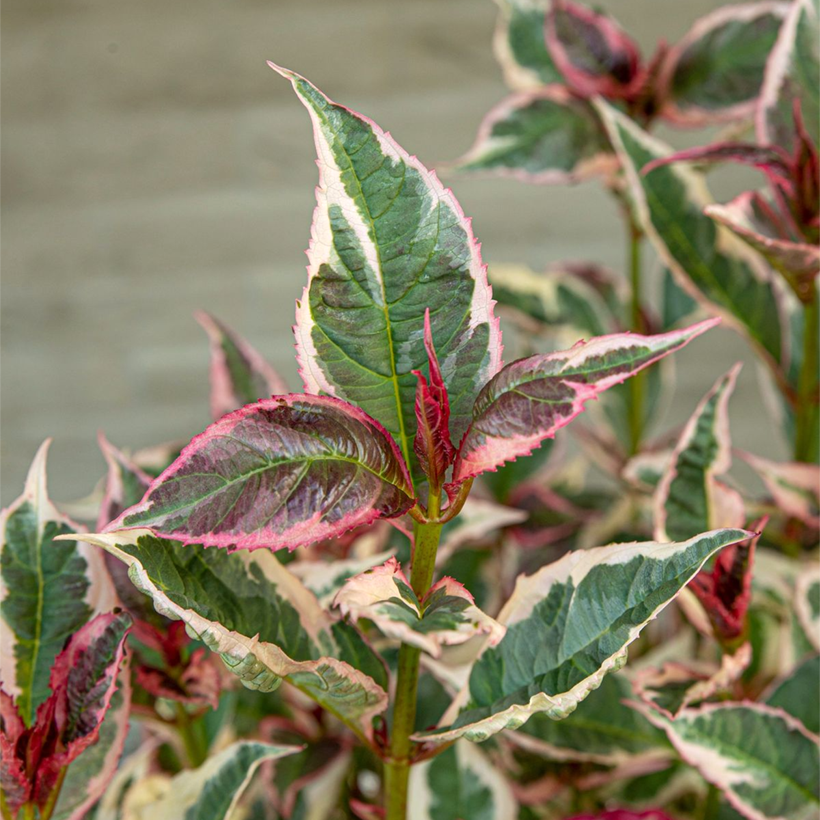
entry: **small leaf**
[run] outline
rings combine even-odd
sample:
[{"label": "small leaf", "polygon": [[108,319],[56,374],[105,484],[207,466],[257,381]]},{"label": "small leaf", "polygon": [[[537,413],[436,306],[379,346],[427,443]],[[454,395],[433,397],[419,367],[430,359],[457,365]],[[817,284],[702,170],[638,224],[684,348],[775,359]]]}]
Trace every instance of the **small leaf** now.
[{"label": "small leaf", "polygon": [[455,455],[455,449],[450,439],[449,426],[450,409],[446,385],[444,383],[433,343],[430,322],[430,311],[425,312],[424,329],[424,339],[429,365],[429,380],[419,371],[413,371],[418,380],[415,409],[418,424],[414,444],[414,452],[421,468],[433,489],[439,492],[443,484],[445,474]]},{"label": "small leaf", "polygon": [[381,517],[395,517],[407,511],[413,503],[410,479],[398,448],[381,426],[359,409],[331,397],[293,394],[261,401],[223,417],[185,447],[174,463],[159,476],[141,503],[127,511],[110,528],[149,527],[159,534],[188,543],[244,549],[295,547],[340,534]]},{"label": "small leaf", "polygon": [[683,710],[673,722],[646,706],[639,707],[648,719],[664,730],[683,759],[698,770],[707,781],[720,789],[735,809],[751,820],[766,818],[801,820],[815,816],[820,808],[820,758],[817,747],[817,739],[789,715],[781,710],[755,703],[724,703]]},{"label": "small leaf", "polygon": [[815,0],[793,0],[768,59],[756,115],[757,140],[763,144],[776,145],[791,151],[798,138],[795,128],[794,112],[797,105],[810,138],[816,147],[820,144],[820,98],[817,93],[817,77],[820,70],[820,14]]},{"label": "small leaf", "polygon": [[820,653],[820,568],[814,566],[805,569],[798,575],[795,591],[795,607],[800,625],[804,631],[812,646]]},{"label": "small leaf", "polygon": [[421,649],[435,657],[440,657],[443,646],[463,644],[477,635],[486,634],[490,645],[496,645],[506,632],[503,627],[476,607],[472,596],[462,585],[450,578],[443,578],[434,585],[420,602],[394,557],[383,564],[350,579],[337,594],[334,605],[354,622],[362,618],[370,619],[386,636]]},{"label": "small leaf", "polygon": [[631,687],[623,673],[606,675],[602,680],[600,687],[585,700],[580,703],[575,711],[562,720],[552,720],[544,713],[535,714],[517,732],[509,733],[506,737],[516,745],[552,760],[590,762],[605,765],[616,765],[639,755],[668,756],[670,752],[664,735],[638,712],[628,706],[626,702],[631,698]]},{"label": "small leaf", "polygon": [[684,428],[654,496],[655,520],[655,538],[660,541],[686,539],[706,530],[725,526],[738,527],[746,523],[742,500],[738,494],[718,482],[715,477],[728,471],[731,466],[731,441],[729,429],[728,402],[734,389],[740,368],[739,363],[718,381],[700,403]]},{"label": "small leaf", "polygon": [[683,330],[655,336],[643,336],[636,334],[616,334],[581,342],[568,351],[533,356],[508,365],[485,386],[475,403],[472,423],[461,443],[454,467],[453,480],[460,481],[496,468],[505,462],[528,454],[582,412],[587,401],[679,348],[714,325],[712,319]]},{"label": "small leaf", "polygon": [[820,465],[798,462],[777,463],[749,453],[739,452],[738,455],[752,467],[763,482],[771,495],[775,505],[787,515],[799,519],[811,527],[820,527]]},{"label": "small leaf", "polygon": [[133,808],[133,820],[227,820],[232,817],[242,794],[249,784],[256,770],[262,763],[295,754],[302,749],[297,746],[275,745],[252,740],[243,740],[235,743],[208,759],[197,769],[180,772],[172,778],[160,777],[152,780],[151,787],[154,794],[142,785],[146,781],[137,781],[126,795],[124,805]]},{"label": "small leaf", "polygon": [[562,75],[555,66],[546,46],[544,34],[547,10],[547,0],[497,0],[499,15],[493,42],[494,52],[503,72],[505,81],[513,90],[526,90],[551,83],[562,82]]},{"label": "small leaf", "polygon": [[641,171],[642,175],[648,174],[657,168],[679,162],[692,162],[701,165],[709,165],[715,163],[732,162],[756,168],[762,171],[771,178],[777,180],[789,181],[792,173],[790,156],[784,150],[776,147],[737,142],[720,142],[714,144],[683,150],[659,158],[647,164]]},{"label": "small leaf", "polygon": [[498,646],[486,647],[473,666],[468,683],[445,716],[443,728],[416,735],[419,740],[443,743],[462,736],[478,742],[506,728],[518,728],[534,714],[542,711],[555,720],[564,718],[600,684],[604,675],[623,666],[628,648],[644,628],[681,590],[715,551],[749,537],[743,530],[724,530],[703,534],[683,544],[618,544],[601,548],[571,552],[530,576],[519,576],[514,593],[497,618],[508,630]]},{"label": "small leaf", "polygon": [[784,15],[785,3],[758,2],[724,6],[699,19],[690,30],[667,54],[662,66],[659,79],[659,97],[663,102],[662,115],[681,125],[698,125],[743,118],[752,114],[763,80],[767,58],[773,46]]},{"label": "small leaf", "polygon": [[801,722],[806,729],[816,735],[820,735],[820,656],[815,655],[806,659],[786,677],[776,682],[763,698],[764,702],[770,706],[783,709]]},{"label": "small leaf", "polygon": [[33,724],[37,707],[49,697],[49,675],[52,664],[68,638],[86,622],[94,611],[108,611],[115,605],[116,597],[99,553],[75,542],[53,543],[55,536],[77,532],[81,528],[60,513],[48,497],[46,483],[46,460],[49,440],[40,447],[30,469],[23,494],[0,515],[0,537],[2,541],[0,560],[0,604],[1,622],[0,679],[7,693],[15,698],[22,719],[27,727]]},{"label": "small leaf", "polygon": [[492,765],[481,750],[474,745],[461,741],[430,760],[413,766],[411,770],[409,791],[408,820],[426,820],[431,817],[440,820],[515,820],[518,816],[518,806],[510,785],[500,769]]},{"label": "small leaf", "polygon": [[284,380],[253,347],[214,317],[205,312],[198,312],[194,316],[209,336],[210,344],[211,415],[215,421],[227,413],[260,399],[289,392]]},{"label": "small leaf", "polygon": [[547,17],[546,34],[547,47],[553,60],[570,88],[582,97],[602,96],[614,98],[630,97],[639,89],[644,79],[639,51],[635,43],[612,18],[569,0],[557,0],[552,5]]},{"label": "small leaf", "polygon": [[710,202],[700,175],[680,163],[664,166],[644,175],[639,172],[648,164],[672,152],[606,103],[596,102],[622,165],[639,221],[661,257],[683,289],[713,313],[721,315],[730,326],[746,334],[763,356],[781,387],[785,389],[796,377],[792,354],[792,334],[797,333],[799,321],[794,297],[757,254],[725,228],[715,223],[702,211]]},{"label": "small leaf", "polygon": [[248,687],[265,692],[275,690],[284,678],[366,737],[371,734],[370,719],[387,708],[386,673],[383,664],[352,627],[335,621],[323,611],[313,595],[268,551],[235,554],[158,539],[148,530],[136,529],[82,536],[85,541],[101,547],[129,566],[129,576],[137,588],[151,597],[159,614],[185,623],[188,633],[199,638],[213,651],[219,653],[230,670]]},{"label": "small leaf", "polygon": [[507,98],[490,111],[480,126],[474,146],[454,164],[455,169],[465,172],[490,172],[539,184],[568,184],[610,172],[616,167],[609,145],[594,112],[587,103],[574,97],[562,86],[552,85],[537,90],[519,93]]},{"label": "small leaf", "polygon": [[105,482],[105,490],[97,521],[97,529],[102,529],[117,518],[124,511],[141,500],[150,486],[152,478],[131,459],[109,442],[102,433],[98,434],[98,443],[107,464],[108,470]]},{"label": "small leaf", "polygon": [[751,663],[752,645],[746,642],[733,653],[724,652],[718,668],[675,662],[665,663],[661,669],[648,668],[640,670],[633,678],[633,686],[636,694],[642,701],[672,720],[685,708],[709,699],[721,692],[729,691]]},{"label": "small leaf", "polygon": [[470,408],[480,387],[501,367],[501,335],[477,242],[458,202],[437,178],[372,121],[333,102],[300,75],[269,64],[290,82],[311,116],[319,158],[320,177],[309,252],[308,284],[298,308],[295,327],[297,354],[307,393],[324,393],[350,401],[379,421],[396,440],[409,466],[416,427],[414,407],[416,382],[413,372],[427,363],[423,334],[424,314],[430,309],[432,335],[450,400],[452,437],[457,441],[467,426]]}]

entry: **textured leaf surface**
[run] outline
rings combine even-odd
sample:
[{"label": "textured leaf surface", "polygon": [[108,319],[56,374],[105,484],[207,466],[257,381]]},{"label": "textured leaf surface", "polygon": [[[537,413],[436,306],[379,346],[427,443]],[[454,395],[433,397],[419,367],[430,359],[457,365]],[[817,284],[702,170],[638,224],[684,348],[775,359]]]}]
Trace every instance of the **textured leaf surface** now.
[{"label": "textured leaf surface", "polygon": [[210,758],[197,769],[179,773],[172,778],[154,779],[152,783],[153,794],[144,788],[144,797],[140,795],[141,782],[137,781],[126,798],[132,820],[229,820],[242,794],[249,784],[256,770],[263,762],[275,760],[299,752],[301,747],[269,744],[256,741],[239,741]]},{"label": "textured leaf surface", "polygon": [[289,392],[284,380],[251,345],[210,314],[199,312],[194,316],[208,335],[210,343],[210,381],[211,391],[210,400],[212,418],[217,420],[227,413],[260,399]]},{"label": "textured leaf surface", "polygon": [[177,460],[157,478],[142,503],[127,511],[112,527],[150,527],[157,533],[189,543],[245,549],[294,547],[343,533],[352,527],[406,512],[413,502],[410,478],[396,445],[377,422],[358,409],[335,398],[293,394],[251,404],[217,421],[185,447]]},{"label": "textured leaf surface", "polygon": [[758,255],[727,229],[714,223],[702,210],[711,202],[700,175],[680,163],[664,166],[644,175],[640,172],[647,164],[670,153],[668,149],[605,103],[599,101],[598,106],[622,165],[641,223],[664,262],[687,292],[752,340],[772,367],[782,385],[791,374],[791,331],[789,325],[790,296]]},{"label": "textured leaf surface", "polygon": [[552,720],[545,714],[536,714],[516,732],[508,735],[509,740],[532,752],[554,760],[590,762],[613,765],[638,755],[668,755],[670,751],[665,736],[642,715],[623,702],[631,698],[631,686],[623,674],[611,674],[604,677],[599,688],[578,705],[577,709],[562,720]]},{"label": "textured leaf surface", "polygon": [[681,347],[714,325],[714,321],[706,321],[683,330],[655,336],[620,334],[596,338],[565,351],[529,357],[509,364],[485,386],[475,403],[472,423],[460,446],[453,473],[454,480],[462,480],[496,468],[505,462],[528,454],[582,412],[587,401]]},{"label": "textured leaf surface", "polygon": [[409,792],[408,820],[496,820],[515,820],[518,816],[518,806],[510,786],[500,769],[493,766],[477,746],[461,741],[431,760],[414,766],[411,770]]},{"label": "textured leaf surface", "polygon": [[816,739],[786,713],[768,706],[753,703],[737,704],[727,703],[683,711],[673,722],[644,706],[643,710],[647,717],[664,730],[684,760],[696,768],[705,779],[720,789],[735,809],[752,820],[767,818],[785,818],[789,820],[808,820],[820,811],[820,761]]},{"label": "textured leaf surface", "polygon": [[32,725],[37,707],[48,698],[50,668],[68,637],[79,629],[95,610],[104,611],[112,608],[116,599],[100,554],[75,542],[51,543],[56,536],[76,532],[79,527],[61,514],[48,498],[46,484],[46,458],[48,446],[46,441],[39,450],[28,475],[24,492],[0,517],[0,536],[3,542],[0,562],[0,680],[6,692],[15,698],[20,715],[27,726]]},{"label": "textured leaf surface", "polygon": [[655,538],[660,541],[686,539],[706,530],[726,526],[742,526],[745,522],[742,500],[738,494],[718,482],[716,476],[727,472],[731,466],[731,440],[729,428],[728,403],[735,386],[740,367],[736,365],[724,376],[720,378],[702,401],[686,425],[677,443],[671,459],[657,488],[654,499],[655,513]]},{"label": "textured leaf surface", "polygon": [[699,19],[688,33],[669,51],[661,71],[660,82],[661,94],[665,99],[664,115],[684,124],[699,124],[748,116],[752,112],[762,85],[767,58],[774,44],[784,15],[785,3],[760,2],[725,6]]},{"label": "textured leaf surface", "polygon": [[783,709],[801,722],[806,729],[816,735],[820,735],[820,656],[815,655],[806,659],[783,680],[778,681],[765,698],[765,702],[770,706]]},{"label": "textured leaf surface", "polygon": [[481,386],[500,368],[501,341],[485,270],[471,228],[454,196],[415,158],[410,156],[371,120],[334,103],[301,76],[270,65],[290,81],[313,120],[320,174],[309,255],[309,281],[297,311],[296,334],[297,354],[307,392],[322,392],[351,401],[380,422],[395,437],[409,465],[416,426],[414,407],[416,380],[412,373],[428,363],[422,335],[425,311],[430,308],[433,339],[450,399],[452,436],[457,441],[466,427],[472,402]]},{"label": "textured leaf surface", "polygon": [[740,452],[739,456],[751,466],[762,480],[777,506],[788,515],[801,520],[810,526],[816,527],[820,526],[820,467],[814,464],[794,462],[788,463],[778,463],[747,453]]},{"label": "textured leaf surface", "polygon": [[514,593],[497,618],[508,630],[498,646],[485,648],[471,670],[468,683],[445,716],[443,728],[418,736],[428,740],[447,741],[461,736],[480,741],[505,728],[519,728],[533,713],[544,712],[553,719],[565,718],[592,691],[599,686],[604,675],[624,665],[628,645],[637,638],[644,626],[665,607],[718,549],[746,538],[743,530],[724,530],[704,534],[683,544],[622,544],[570,553],[531,576],[520,576]]},{"label": "textured leaf surface", "polygon": [[450,578],[443,578],[432,587],[422,601],[417,598],[395,558],[391,558],[384,564],[350,579],[337,594],[334,604],[355,622],[362,618],[370,619],[385,635],[423,650],[436,657],[440,657],[443,646],[461,644],[480,634],[486,634],[491,645],[497,644],[504,635],[504,628],[476,607],[472,596],[462,585]]},{"label": "textured leaf surface", "polygon": [[757,139],[764,144],[779,145],[790,151],[795,142],[794,108],[797,103],[808,134],[816,147],[820,144],[820,97],[817,92],[820,69],[820,11],[817,0],[794,0],[779,33],[777,40],[769,58],[756,117]]},{"label": "textured leaf surface", "polygon": [[688,664],[677,662],[668,662],[659,669],[648,668],[640,670],[634,677],[633,684],[636,694],[646,703],[669,718],[674,719],[683,709],[706,700],[721,692],[727,691],[740,677],[749,665],[752,654],[752,646],[746,642],[734,654],[724,653],[719,667],[715,669],[701,664]]},{"label": "textured leaf surface", "polygon": [[370,718],[383,711],[387,703],[385,670],[379,659],[350,625],[334,622],[305,587],[270,552],[230,553],[156,538],[148,530],[134,530],[82,536],[90,543],[102,547],[129,566],[129,576],[136,587],[151,597],[158,612],[174,620],[183,620],[189,632],[222,656],[224,663],[250,688],[268,692],[277,688],[284,677],[326,708],[365,734],[370,734]]},{"label": "textured leaf surface", "polygon": [[533,91],[516,94],[506,99],[490,111],[480,126],[474,145],[455,165],[458,170],[468,172],[491,172],[529,182],[548,184],[564,184],[579,181],[614,169],[614,161],[605,135],[594,112],[587,103],[574,97],[562,86],[555,85]]},{"label": "textured leaf surface", "polygon": [[496,0],[500,11],[493,41],[495,55],[503,70],[505,82],[513,89],[522,90],[562,81],[562,77],[555,65],[547,48],[544,35],[548,0]]},{"label": "textured leaf surface", "polygon": [[795,607],[800,625],[814,648],[820,653],[820,567],[815,566],[804,569],[797,577],[795,592]]}]

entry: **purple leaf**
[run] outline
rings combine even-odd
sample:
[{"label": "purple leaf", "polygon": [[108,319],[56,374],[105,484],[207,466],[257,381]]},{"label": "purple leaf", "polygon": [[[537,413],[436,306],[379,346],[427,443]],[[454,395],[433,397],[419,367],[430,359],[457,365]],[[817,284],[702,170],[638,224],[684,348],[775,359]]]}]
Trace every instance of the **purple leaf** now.
[{"label": "purple leaf", "polygon": [[747,143],[725,142],[684,150],[657,159],[647,164],[642,170],[642,174],[647,174],[659,167],[673,163],[687,161],[700,163],[735,162],[757,168],[775,179],[787,181],[791,179],[791,165],[789,157],[783,150],[775,146],[761,146]]},{"label": "purple leaf", "polygon": [[429,382],[419,370],[412,371],[418,380],[416,396],[416,416],[418,425],[414,442],[414,451],[421,467],[433,488],[440,488],[445,474],[455,455],[455,449],[450,439],[449,426],[450,409],[447,389],[443,379],[433,344],[430,322],[430,312],[428,308],[425,315],[424,330],[424,341],[429,363]]},{"label": "purple leaf", "polygon": [[380,424],[358,408],[332,397],[291,394],[261,401],[229,414],[195,438],[152,485],[142,502],[126,512],[107,529],[149,527],[157,534],[187,543],[243,549],[294,547],[344,533],[351,528],[384,517],[396,517],[406,512],[414,502],[408,470],[396,445]]},{"label": "purple leaf", "polygon": [[642,84],[644,76],[640,66],[640,56],[637,46],[615,21],[606,15],[597,13],[582,5],[564,1],[554,3],[547,18],[546,39],[548,49],[556,65],[563,75],[569,87],[581,96],[601,95],[612,98],[623,98],[632,96]]},{"label": "purple leaf", "polygon": [[600,337],[578,344],[570,350],[534,356],[509,364],[486,385],[476,400],[472,423],[461,443],[454,467],[453,480],[460,481],[498,467],[505,462],[530,453],[582,412],[587,401],[684,345],[716,324],[720,320],[708,320],[679,331],[653,336],[625,333]]}]

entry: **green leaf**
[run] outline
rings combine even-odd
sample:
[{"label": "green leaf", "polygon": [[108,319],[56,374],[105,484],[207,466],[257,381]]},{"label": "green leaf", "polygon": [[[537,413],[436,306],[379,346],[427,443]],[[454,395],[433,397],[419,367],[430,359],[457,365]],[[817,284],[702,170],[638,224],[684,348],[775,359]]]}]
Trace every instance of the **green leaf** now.
[{"label": "green leaf", "polygon": [[765,704],[782,709],[801,722],[806,729],[816,735],[820,735],[820,656],[815,655],[806,659],[784,679],[778,681],[765,698]]},{"label": "green leaf", "polygon": [[820,812],[820,760],[816,738],[783,710],[755,703],[724,703],[683,710],[673,722],[644,706],[642,710],[651,721],[664,730],[682,758],[697,769],[706,780],[721,790],[735,809],[750,819],[773,818],[789,820],[809,820]]},{"label": "green leaf", "polygon": [[480,125],[476,140],[471,149],[454,164],[455,169],[464,172],[492,172],[535,183],[550,184],[573,183],[614,170],[615,164],[608,141],[595,113],[587,103],[574,97],[562,86],[555,85],[511,96],[492,109]]},{"label": "green leaf", "polygon": [[37,707],[48,698],[50,668],[67,639],[89,619],[94,610],[107,611],[113,607],[116,600],[100,554],[73,541],[53,543],[54,537],[76,533],[80,528],[60,513],[48,497],[46,485],[46,460],[49,440],[40,447],[31,466],[23,494],[0,515],[0,537],[2,541],[0,560],[0,611],[2,617],[2,681],[7,692],[14,697],[21,717],[27,726],[32,726]]},{"label": "green leaf", "polygon": [[439,657],[444,646],[462,644],[479,635],[486,634],[490,643],[495,645],[503,636],[505,629],[478,608],[469,592],[460,584],[451,578],[443,578],[433,586],[420,602],[394,557],[383,564],[349,579],[336,596],[334,604],[355,623],[361,618],[369,619],[386,635],[404,643],[421,649],[435,657]]},{"label": "green leaf", "polygon": [[[152,598],[157,611],[169,618],[184,621],[190,634],[203,640],[248,687],[265,692],[275,690],[284,678],[366,737],[371,733],[370,719],[384,710],[387,704],[385,668],[351,626],[336,622],[321,608],[315,598],[269,551],[234,553],[159,539],[147,530],[134,529],[82,536],[85,541],[103,548],[129,566],[129,576],[136,587]],[[378,681],[352,666],[352,662],[378,676]]]},{"label": "green leaf", "polygon": [[756,129],[760,143],[782,146],[789,152],[795,144],[796,138],[794,114],[795,104],[799,105],[801,117],[808,135],[816,147],[820,144],[820,96],[817,91],[820,68],[820,7],[817,0],[794,0],[782,26],[767,66],[757,114]]},{"label": "green leaf", "polygon": [[236,549],[289,549],[344,533],[355,526],[368,524],[381,517],[395,517],[407,511],[413,504],[409,473],[396,444],[378,423],[356,407],[331,397],[291,394],[257,402],[225,416],[186,446],[173,464],[154,483],[140,504],[126,511],[111,527],[151,527],[155,533],[185,542]]},{"label": "green leaf", "polygon": [[668,268],[664,267],[662,276],[661,315],[661,330],[666,331],[673,329],[690,318],[697,308],[697,302],[684,290],[678,285],[674,277]]},{"label": "green leaf", "polygon": [[621,163],[640,222],[662,259],[683,289],[712,312],[722,316],[730,326],[746,334],[769,365],[780,386],[785,388],[796,375],[793,366],[793,334],[797,338],[800,320],[793,295],[757,254],[729,230],[715,223],[703,210],[710,200],[700,175],[679,162],[662,166],[644,175],[640,171],[649,163],[671,151],[603,101],[596,103]]},{"label": "green leaf", "polygon": [[799,623],[811,644],[816,650],[820,652],[820,568],[816,564],[811,567],[805,567],[798,576],[796,583],[794,603]]},{"label": "green leaf", "polygon": [[725,6],[699,19],[692,28],[668,53],[660,72],[660,95],[664,102],[663,114],[680,124],[695,125],[750,116],[760,91],[767,60],[784,16],[784,4],[771,2],[760,2]]},{"label": "green leaf", "polygon": [[720,378],[700,403],[685,427],[677,443],[671,459],[657,488],[654,499],[655,515],[655,538],[660,541],[685,539],[709,529],[742,526],[745,522],[743,502],[738,493],[717,481],[716,476],[727,472],[731,466],[731,440],[729,430],[728,403],[735,386],[740,365],[735,365],[727,374]]},{"label": "green leaf", "polygon": [[457,441],[468,424],[470,409],[479,389],[501,366],[501,339],[478,245],[455,197],[427,169],[370,120],[333,102],[301,76],[270,64],[293,84],[293,88],[310,114],[319,156],[320,179],[309,251],[309,281],[298,309],[295,329],[297,353],[306,392],[332,395],[351,401],[382,424],[396,439],[408,465],[413,465],[412,445],[416,430],[414,370],[428,371],[423,336],[425,310],[430,309],[433,340],[450,400],[452,438]]},{"label": "green leaf", "polygon": [[410,775],[408,816],[410,820],[517,820],[518,806],[511,788],[501,771],[490,763],[481,750],[472,744],[462,742],[454,745],[431,760],[413,766]]},{"label": "green leaf", "polygon": [[507,736],[512,742],[532,752],[554,760],[588,762],[615,765],[637,755],[668,756],[670,751],[664,735],[638,712],[624,703],[631,698],[631,687],[624,674],[611,674],[604,677],[598,690],[591,693],[588,698],[580,703],[575,711],[562,720],[554,720],[542,713],[536,714],[516,732]]},{"label": "green leaf", "polygon": [[675,597],[716,550],[749,537],[744,530],[722,530],[704,534],[681,544],[623,544],[572,552],[528,577],[520,575],[513,595],[497,618],[508,630],[498,646],[485,648],[472,668],[467,686],[460,692],[439,730],[419,734],[417,738],[442,743],[462,736],[480,741],[503,729],[519,727],[538,711],[554,719],[564,719],[600,683],[605,674],[624,665],[628,647],[647,624]]},{"label": "green leaf", "polygon": [[517,90],[529,89],[541,85],[563,82],[563,78],[556,67],[546,46],[545,35],[547,0],[497,0],[500,12],[493,42],[495,55],[502,68],[505,80],[510,87]]}]

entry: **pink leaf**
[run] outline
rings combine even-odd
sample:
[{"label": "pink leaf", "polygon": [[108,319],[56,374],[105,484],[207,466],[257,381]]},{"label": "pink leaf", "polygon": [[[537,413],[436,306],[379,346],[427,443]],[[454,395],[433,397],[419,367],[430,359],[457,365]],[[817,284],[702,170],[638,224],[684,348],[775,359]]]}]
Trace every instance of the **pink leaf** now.
[{"label": "pink leaf", "polygon": [[416,416],[418,425],[414,443],[414,452],[433,489],[440,488],[445,474],[455,455],[455,450],[450,439],[449,426],[450,411],[446,385],[443,380],[433,344],[430,322],[430,309],[425,312],[424,333],[424,341],[429,363],[429,382],[419,370],[412,371],[418,380],[416,399]]},{"label": "pink leaf", "polygon": [[327,396],[292,394],[251,404],[222,418],[192,441],[152,485],[142,502],[126,512],[107,529],[149,527],[157,534],[184,542],[239,549],[295,547],[341,534],[354,527],[405,513],[415,503],[407,468],[396,445],[380,424],[357,407]]},{"label": "pink leaf", "polygon": [[535,356],[509,364],[487,384],[476,400],[472,423],[460,445],[453,472],[453,481],[461,481],[498,467],[504,463],[529,454],[583,411],[586,402],[684,345],[716,324],[720,320],[709,320],[679,331],[652,336],[625,333],[600,337],[576,344],[571,350]]}]

